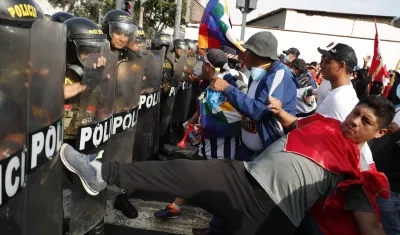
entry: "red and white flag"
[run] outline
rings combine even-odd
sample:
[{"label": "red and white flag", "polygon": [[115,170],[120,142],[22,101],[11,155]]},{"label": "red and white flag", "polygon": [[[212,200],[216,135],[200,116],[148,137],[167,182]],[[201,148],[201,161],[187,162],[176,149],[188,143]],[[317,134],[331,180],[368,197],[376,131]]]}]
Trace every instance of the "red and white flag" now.
[{"label": "red and white flag", "polygon": [[386,67],[387,66],[383,64],[383,59],[381,55],[379,43],[380,43],[378,31],[376,22],[375,20],[376,36],[375,34],[374,47],[374,53],[369,71],[369,75],[371,75],[372,79],[372,81],[376,81],[383,82],[383,77],[388,77],[388,73]]}]

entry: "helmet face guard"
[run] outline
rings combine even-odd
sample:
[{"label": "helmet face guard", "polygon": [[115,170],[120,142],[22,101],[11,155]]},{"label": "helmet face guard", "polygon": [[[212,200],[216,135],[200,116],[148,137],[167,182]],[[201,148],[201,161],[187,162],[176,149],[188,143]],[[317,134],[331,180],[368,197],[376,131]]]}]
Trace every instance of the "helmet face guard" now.
[{"label": "helmet face guard", "polygon": [[85,59],[86,59],[89,54],[97,53],[102,54],[103,52],[108,50],[110,46],[108,40],[106,39],[75,39],[74,42],[76,46],[76,50],[78,58],[81,64],[84,64]]},{"label": "helmet face guard", "polygon": [[127,39],[126,45],[135,41],[136,39],[137,30],[138,30],[137,26],[131,23],[124,22],[118,21],[112,21],[110,22],[109,23],[109,35],[111,39],[113,38],[113,34],[115,34],[119,36],[125,36]]}]

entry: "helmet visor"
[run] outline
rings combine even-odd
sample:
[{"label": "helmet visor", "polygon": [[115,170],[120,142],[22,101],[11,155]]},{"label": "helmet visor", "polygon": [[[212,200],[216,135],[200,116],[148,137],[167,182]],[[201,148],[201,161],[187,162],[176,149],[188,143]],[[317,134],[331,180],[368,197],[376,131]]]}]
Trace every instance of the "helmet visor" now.
[{"label": "helmet visor", "polygon": [[113,40],[113,37],[118,37],[119,40],[124,41],[126,46],[129,42],[135,41],[137,33],[137,26],[131,23],[112,21],[113,22],[109,22],[109,31],[110,35],[109,35]]},{"label": "helmet visor", "polygon": [[79,59],[81,63],[84,63],[85,59],[91,54],[96,53],[100,53],[100,54],[108,49],[109,49],[109,44],[108,40],[104,39],[76,39],[75,42],[77,50],[77,54]]}]

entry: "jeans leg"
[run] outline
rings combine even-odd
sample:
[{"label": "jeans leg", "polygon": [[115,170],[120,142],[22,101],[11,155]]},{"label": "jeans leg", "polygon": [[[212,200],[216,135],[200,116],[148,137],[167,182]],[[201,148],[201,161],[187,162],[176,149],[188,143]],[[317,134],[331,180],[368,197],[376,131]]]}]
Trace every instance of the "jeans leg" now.
[{"label": "jeans leg", "polygon": [[387,235],[396,235],[400,234],[400,194],[395,193],[391,191],[391,197],[387,200],[384,199],[379,197],[377,198],[377,202],[380,209],[381,215],[381,222],[384,230]]},{"label": "jeans leg", "polygon": [[227,230],[229,230],[228,227],[221,218],[217,216],[213,216],[209,224],[210,226],[210,231],[213,233],[221,235],[227,235],[232,234]]}]

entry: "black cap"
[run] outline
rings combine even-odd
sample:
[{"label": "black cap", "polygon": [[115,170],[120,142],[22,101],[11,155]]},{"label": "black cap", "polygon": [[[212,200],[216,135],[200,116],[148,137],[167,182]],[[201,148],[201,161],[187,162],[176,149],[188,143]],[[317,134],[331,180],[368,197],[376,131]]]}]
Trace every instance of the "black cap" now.
[{"label": "black cap", "polygon": [[292,47],[294,48],[290,48],[287,50],[283,51],[283,53],[287,55],[289,54],[293,54],[297,56],[297,58],[300,54],[300,51],[296,48]]},{"label": "black cap", "polygon": [[297,58],[295,59],[291,62],[291,65],[304,72],[307,70],[307,66],[306,62],[302,59]]},{"label": "black cap", "polygon": [[320,48],[318,48],[318,50],[322,55],[326,56],[331,57],[340,61],[344,61],[348,67],[353,68],[357,67],[358,61],[358,60],[355,52],[353,48],[345,44],[338,43],[337,45],[332,48],[328,50],[324,50]]},{"label": "black cap", "polygon": [[224,68],[227,63],[228,63],[228,59],[224,52],[218,49],[210,49],[204,57],[204,62],[211,64],[214,68],[220,68],[220,69]]},{"label": "black cap", "polygon": [[245,44],[243,44],[243,47],[251,51],[260,57],[269,58],[272,60],[278,60],[277,54],[278,42],[276,38],[271,32],[267,31],[263,31],[256,33],[249,38]]}]

